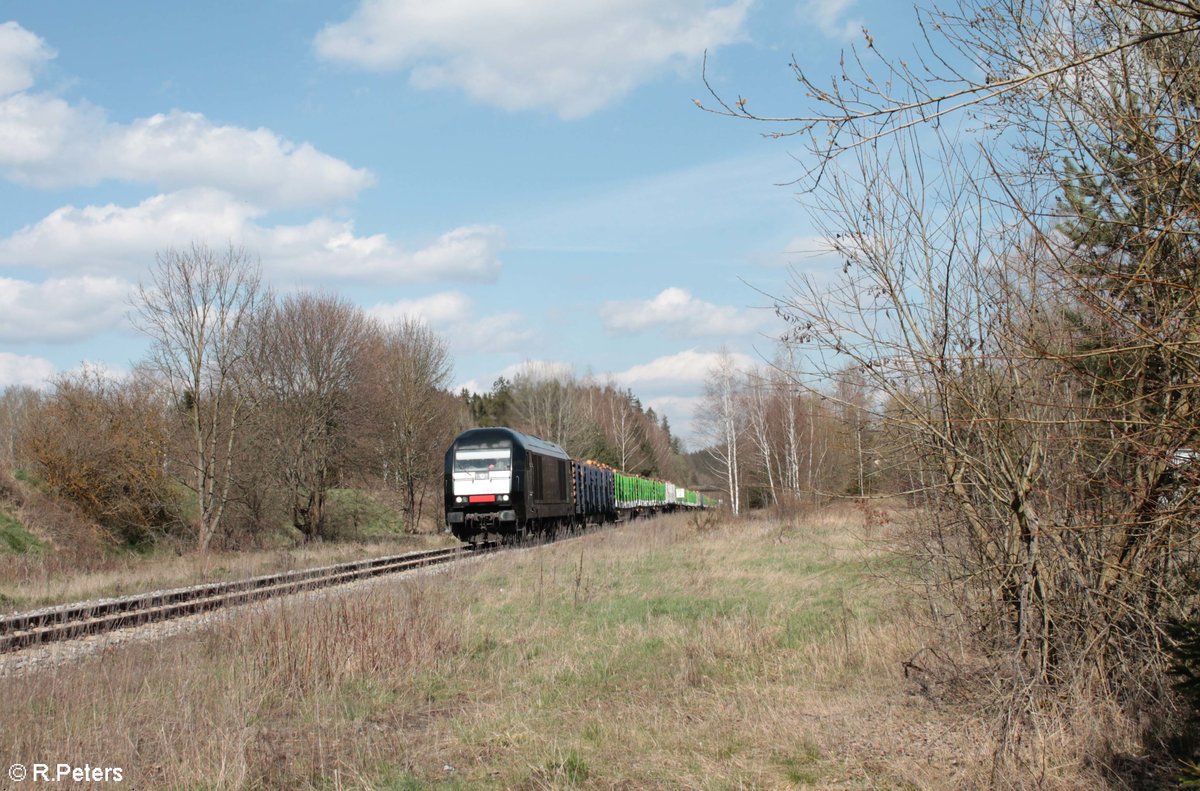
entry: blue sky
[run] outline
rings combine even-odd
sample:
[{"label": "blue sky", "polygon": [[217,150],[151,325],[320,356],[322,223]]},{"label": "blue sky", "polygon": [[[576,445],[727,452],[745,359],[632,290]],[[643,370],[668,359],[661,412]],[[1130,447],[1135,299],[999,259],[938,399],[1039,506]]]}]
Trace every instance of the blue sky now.
[{"label": "blue sky", "polygon": [[530,360],[546,362],[628,386],[680,426],[687,426],[707,366],[723,344],[749,362],[771,352],[778,327],[755,288],[781,291],[790,265],[806,270],[830,266],[792,189],[778,185],[799,175],[799,144],[762,138],[764,128],[702,112],[701,54],[708,49],[710,81],[767,115],[798,113],[804,100],[786,64],[792,56],[813,75],[834,75],[840,51],[861,40],[861,26],[899,53],[910,48],[912,9],[876,0],[573,0],[388,0],[177,3],[7,0],[0,43],[0,385],[34,384],[88,362],[121,373],[143,354],[147,342],[128,325],[129,293],[161,249],[198,242],[239,244],[261,259],[266,278],[276,289],[311,288],[342,294],[383,319],[419,314],[449,340],[458,384],[482,388]]}]

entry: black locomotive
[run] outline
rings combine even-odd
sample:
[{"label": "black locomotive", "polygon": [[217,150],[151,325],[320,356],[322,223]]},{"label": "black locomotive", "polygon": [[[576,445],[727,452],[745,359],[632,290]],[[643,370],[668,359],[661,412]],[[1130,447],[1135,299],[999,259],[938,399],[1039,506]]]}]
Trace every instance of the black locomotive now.
[{"label": "black locomotive", "polygon": [[532,527],[547,529],[568,523],[574,513],[569,472],[570,458],[561,447],[507,428],[480,428],[466,431],[457,438],[447,451],[445,459],[445,505],[447,524],[457,537],[465,541],[511,536]]},{"label": "black locomotive", "polygon": [[623,473],[597,462],[572,459],[560,446],[507,428],[477,428],[461,433],[446,452],[444,487],[446,523],[455,536],[464,541],[504,540],[530,532],[550,532],[565,527],[613,521],[621,517],[689,507],[706,507],[705,498],[673,484]]}]

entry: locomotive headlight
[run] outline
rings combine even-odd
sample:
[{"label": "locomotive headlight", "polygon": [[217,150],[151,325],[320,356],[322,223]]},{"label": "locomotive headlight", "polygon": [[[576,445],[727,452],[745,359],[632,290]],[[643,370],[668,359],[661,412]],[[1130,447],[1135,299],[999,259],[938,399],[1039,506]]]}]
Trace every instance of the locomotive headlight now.
[{"label": "locomotive headlight", "polygon": [[465,502],[466,498],[461,496],[457,497],[456,498],[456,502],[461,503]]},{"label": "locomotive headlight", "polygon": [[500,494],[500,500],[503,501],[508,501],[510,497],[506,494],[502,494],[501,496]]}]

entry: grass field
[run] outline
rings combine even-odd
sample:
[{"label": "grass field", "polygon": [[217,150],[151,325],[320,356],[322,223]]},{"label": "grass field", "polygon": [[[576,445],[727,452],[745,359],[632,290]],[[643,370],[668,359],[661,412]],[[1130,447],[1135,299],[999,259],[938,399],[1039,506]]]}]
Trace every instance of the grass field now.
[{"label": "grass field", "polygon": [[[785,525],[765,520],[703,526],[682,516],[637,523],[570,542],[484,559],[437,574],[392,581],[341,596],[271,605],[268,613],[235,618],[197,633],[152,644],[124,645],[65,669],[0,680],[0,755],[11,760],[121,766],[129,787],[190,789],[655,788],[958,788],[984,785],[988,778],[988,741],[981,725],[965,712],[931,704],[904,677],[902,662],[920,648],[909,596],[888,578],[906,578],[904,563],[887,548],[892,525],[867,527],[854,509],[835,507]],[[1043,768],[1042,788],[1075,788],[1081,777],[1070,767]]]}]

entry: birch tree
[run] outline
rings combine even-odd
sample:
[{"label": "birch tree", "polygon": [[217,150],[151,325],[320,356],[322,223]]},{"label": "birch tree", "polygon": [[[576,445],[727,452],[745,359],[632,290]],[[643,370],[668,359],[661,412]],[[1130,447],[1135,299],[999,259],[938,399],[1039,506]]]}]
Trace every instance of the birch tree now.
[{"label": "birch tree", "polygon": [[772,505],[777,505],[779,501],[775,480],[774,461],[775,450],[772,443],[771,414],[774,399],[766,377],[759,372],[752,371],[746,373],[744,392],[744,400],[748,431],[755,453],[758,465],[766,477],[769,500]]},{"label": "birch tree", "polygon": [[770,385],[780,402],[783,427],[784,448],[783,453],[783,487],[794,497],[799,496],[801,475],[800,470],[800,436],[796,396],[790,390],[787,374],[777,368],[773,368],[770,375]]},{"label": "birch tree", "polygon": [[698,423],[701,433],[707,442],[706,451],[718,465],[720,474],[729,498],[729,505],[734,515],[740,514],[741,482],[739,468],[739,451],[744,419],[739,409],[740,373],[728,349],[722,348],[716,362],[709,372],[705,382],[702,400],[698,413]]},{"label": "birch tree", "polygon": [[644,449],[645,435],[643,428],[645,417],[635,405],[632,393],[627,391],[614,390],[606,394],[610,402],[610,433],[617,457],[619,470],[634,471],[640,469],[646,461]]}]

